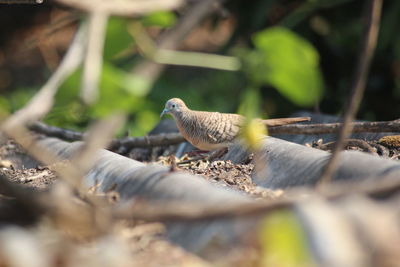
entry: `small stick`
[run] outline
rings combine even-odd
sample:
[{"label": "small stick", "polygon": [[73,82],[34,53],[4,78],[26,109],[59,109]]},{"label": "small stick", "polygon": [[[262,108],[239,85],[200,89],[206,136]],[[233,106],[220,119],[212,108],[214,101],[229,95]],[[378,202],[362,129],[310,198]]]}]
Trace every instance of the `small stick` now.
[{"label": "small stick", "polygon": [[330,182],[339,161],[339,152],[343,149],[344,141],[349,135],[352,129],[351,125],[363,96],[368,75],[369,68],[377,42],[381,13],[382,4],[383,0],[370,0],[367,4],[367,9],[365,15],[367,24],[365,29],[363,41],[359,56],[349,101],[345,110],[343,124],[339,132],[335,147],[331,156],[322,173],[319,185],[322,185]]},{"label": "small stick", "polygon": [[[307,135],[330,134],[337,133],[338,129],[342,128],[343,123],[323,123],[319,124],[296,124],[271,127],[268,128],[268,132],[273,135],[276,134],[300,134]],[[393,132],[400,132],[400,120],[394,120],[392,121],[363,122],[355,122],[351,123],[352,133],[362,133],[366,132],[370,133]]]},{"label": "small stick", "polygon": [[[364,151],[370,153],[374,153],[376,152],[372,146],[365,141],[364,140],[356,139],[349,139],[345,140],[344,147],[353,146],[360,148]],[[334,140],[333,142],[329,142],[321,145],[320,144],[319,149],[326,150],[332,150],[336,144],[336,143]]]}]

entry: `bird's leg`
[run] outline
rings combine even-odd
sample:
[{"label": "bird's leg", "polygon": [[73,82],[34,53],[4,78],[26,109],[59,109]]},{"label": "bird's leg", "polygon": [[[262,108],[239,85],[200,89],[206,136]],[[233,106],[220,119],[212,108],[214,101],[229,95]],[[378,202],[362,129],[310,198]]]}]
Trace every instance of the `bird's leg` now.
[{"label": "bird's leg", "polygon": [[191,151],[187,153],[187,156],[191,157],[196,156],[202,155],[207,153],[210,151],[202,150],[193,150],[195,151]]}]

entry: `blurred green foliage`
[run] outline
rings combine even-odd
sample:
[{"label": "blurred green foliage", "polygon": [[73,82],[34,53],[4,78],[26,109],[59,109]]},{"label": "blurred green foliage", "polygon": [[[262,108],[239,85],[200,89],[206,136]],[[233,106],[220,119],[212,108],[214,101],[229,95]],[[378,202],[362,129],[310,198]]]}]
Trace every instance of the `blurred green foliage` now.
[{"label": "blurred green foliage", "polygon": [[[80,69],[70,76],[61,87],[56,97],[55,107],[44,120],[53,125],[78,129],[85,126],[91,119],[104,117],[114,112],[125,112],[129,114],[134,114],[125,131],[129,130],[132,135],[142,135],[149,131],[155,124],[158,120],[157,113],[150,110],[145,106],[147,101],[145,98],[151,88],[151,86],[145,78],[133,75],[123,68],[114,63],[122,56],[135,48],[135,44],[134,40],[128,31],[130,22],[128,19],[112,17],[109,21],[107,28],[106,38],[104,50],[104,59],[99,89],[100,93],[96,104],[89,106],[84,106],[78,97],[81,79],[82,69]],[[174,17],[167,12],[159,12],[144,19],[148,25],[158,25],[169,26],[173,24]]]},{"label": "blurred green foliage", "polygon": [[323,84],[321,74],[319,70],[319,57],[318,53],[315,49],[309,42],[290,31],[284,28],[278,28],[274,27],[258,33],[254,38],[255,47],[260,51],[266,65],[264,82],[273,86],[293,102],[301,106],[311,106],[317,103],[322,94]]},{"label": "blurred green foliage", "polygon": [[[337,114],[341,111],[345,98],[348,94],[351,79],[360,45],[363,23],[361,19],[364,1],[358,0],[309,0],[305,1],[285,0],[261,0],[247,1],[234,0],[227,2],[226,11],[231,22],[229,28],[218,12],[208,19],[213,22],[211,28],[202,25],[202,31],[192,34],[191,41],[184,44],[188,50],[195,44],[195,50],[238,57],[242,62],[242,68],[236,72],[181,66],[170,66],[153,84],[144,77],[132,75],[132,69],[143,59],[131,30],[132,22],[139,23],[150,32],[150,36],[174,26],[181,14],[163,11],[154,13],[136,20],[114,17],[109,20],[104,50],[104,60],[100,88],[100,98],[94,106],[84,106],[78,98],[81,78],[81,70],[77,71],[62,85],[56,99],[56,106],[46,118],[47,123],[69,128],[82,129],[93,119],[104,116],[115,111],[124,111],[130,114],[126,131],[133,135],[143,135],[159,121],[158,116],[166,100],[173,97],[179,97],[185,100],[191,108],[227,112],[239,112],[250,116],[277,117],[286,116],[293,111],[305,108],[313,109],[317,105],[324,112]],[[372,120],[393,119],[400,116],[400,37],[397,33],[400,23],[400,1],[388,0],[384,4],[381,29],[376,53],[359,117]],[[0,97],[0,117],[13,112],[27,102],[39,87],[21,82],[13,84],[13,89]],[[212,35],[214,31],[222,28],[228,31],[227,38],[216,41],[218,36],[210,37],[214,48],[210,47],[204,32]]]},{"label": "blurred green foliage", "polygon": [[255,50],[249,50],[245,53],[241,52],[242,56],[247,63],[245,71],[248,75],[250,82],[257,85],[270,85],[275,87],[280,93],[299,106],[307,107],[315,105],[319,100],[323,91],[323,83],[321,74],[319,68],[319,54],[309,42],[285,28],[279,27],[273,27],[257,33],[253,38]]},{"label": "blurred green foliage", "polygon": [[266,217],[261,224],[259,238],[260,236],[261,251],[260,266],[281,267],[299,267],[303,266],[305,267],[316,266],[313,262],[309,249],[305,233],[295,215],[290,211],[275,211]]},{"label": "blurred green foliage", "polygon": [[134,41],[132,37],[128,32],[128,20],[124,19],[125,18],[112,17],[108,22],[106,33],[106,36],[104,48],[104,60],[109,61],[119,53],[134,46]]},{"label": "blurred green foliage", "polygon": [[142,22],[144,26],[148,27],[149,26],[157,26],[163,28],[167,28],[173,26],[176,22],[176,17],[174,13],[166,11],[160,11],[153,13],[144,17],[141,21]]}]

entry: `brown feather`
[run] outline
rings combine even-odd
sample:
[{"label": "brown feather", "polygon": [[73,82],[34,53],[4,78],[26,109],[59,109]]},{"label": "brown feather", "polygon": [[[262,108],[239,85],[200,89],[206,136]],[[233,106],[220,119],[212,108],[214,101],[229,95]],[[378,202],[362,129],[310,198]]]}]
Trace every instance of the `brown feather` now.
[{"label": "brown feather", "polygon": [[[245,121],[243,116],[236,114],[214,112],[198,111],[189,109],[182,100],[175,98],[168,101],[167,103],[180,107],[180,112],[172,113],[176,121],[179,130],[186,140],[196,147],[205,150],[212,150],[226,147],[232,144],[239,135],[242,126]],[[277,126],[310,120],[310,117],[298,117],[296,118],[286,118],[259,120],[268,127],[273,126]]]}]

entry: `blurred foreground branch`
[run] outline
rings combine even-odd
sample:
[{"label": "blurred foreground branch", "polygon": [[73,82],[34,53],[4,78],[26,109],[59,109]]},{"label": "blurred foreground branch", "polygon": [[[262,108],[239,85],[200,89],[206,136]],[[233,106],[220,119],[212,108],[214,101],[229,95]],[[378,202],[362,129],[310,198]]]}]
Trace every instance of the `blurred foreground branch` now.
[{"label": "blurred foreground branch", "polygon": [[87,52],[85,56],[84,63],[82,78],[81,91],[81,96],[84,102],[88,104],[93,104],[97,100],[99,92],[98,87],[100,79],[102,68],[103,52],[103,48],[105,40],[105,35],[108,19],[108,14],[104,12],[100,11],[96,11],[89,14],[88,31]]},{"label": "blurred foreground branch", "polygon": [[321,176],[320,185],[325,184],[331,181],[333,173],[338,165],[339,159],[339,153],[343,148],[345,139],[347,139],[352,129],[351,123],[354,119],[363,96],[368,76],[369,67],[372,59],[378,37],[379,27],[383,0],[371,0],[366,4],[367,8],[364,16],[365,24],[364,35],[356,69],[354,73],[353,83],[351,91],[344,115],[343,120],[343,124],[339,131],[335,147],[329,160]]},{"label": "blurred foreground branch", "polygon": [[87,28],[84,24],[82,24],[75,36],[66,54],[57,69],[46,83],[34,97],[29,102],[25,107],[19,110],[11,116],[3,123],[2,128],[13,128],[17,125],[23,125],[29,122],[37,120],[47,114],[52,107],[54,102],[54,97],[62,83],[72,72],[76,70],[79,65],[82,61],[84,56],[86,34]]},{"label": "blurred foreground branch", "polygon": [[157,63],[173,65],[179,65],[200,67],[234,71],[239,70],[241,64],[238,58],[230,56],[219,55],[206,53],[178,51],[167,49],[159,48],[153,41],[142,26],[138,23],[133,23],[130,28],[130,32],[133,36],[138,46],[145,56]]},{"label": "blurred foreground branch", "polygon": [[[160,49],[168,49],[173,50],[179,47],[179,46],[192,29],[201,23],[205,17],[216,10],[219,4],[223,3],[226,0],[201,0],[203,1],[198,1],[189,8],[185,13],[185,14],[171,30],[165,32],[160,38],[157,43],[157,47]],[[144,77],[151,83],[159,76],[166,66],[164,65],[153,62],[149,60],[145,60],[138,64],[132,69],[132,73],[137,76]]]},{"label": "blurred foreground branch", "polygon": [[152,202],[147,202],[143,200],[137,200],[117,207],[113,209],[113,217],[116,219],[124,219],[154,221],[196,221],[216,219],[259,215],[267,213],[277,209],[289,208],[299,204],[305,203],[314,199],[325,199],[332,200],[349,195],[365,194],[374,197],[382,197],[400,190],[400,181],[396,178],[392,177],[386,180],[380,181],[378,176],[370,181],[362,182],[345,182],[333,184],[329,184],[318,192],[312,191],[308,188],[302,188],[286,190],[284,196],[279,198],[266,201],[257,201],[232,205],[215,205],[211,206],[200,203],[162,202],[164,203]]},{"label": "blurred foreground branch", "polygon": [[[83,182],[83,178],[87,171],[91,168],[95,160],[94,153],[107,145],[115,130],[121,126],[122,120],[118,117],[108,121],[103,121],[98,123],[91,127],[86,135],[84,146],[73,155],[70,160],[62,164],[54,164],[62,161],[60,158],[46,147],[38,143],[37,139],[22,125],[16,125],[12,128],[6,127],[1,128],[3,132],[22,146],[28,153],[41,162],[46,165],[53,165],[53,169],[57,172],[58,176],[64,181],[68,188],[60,193],[55,193],[47,196],[45,208],[51,218],[56,221],[62,222],[66,219],[69,221],[78,216],[85,218],[90,222],[90,236],[98,235],[108,231],[110,222],[108,212],[107,205],[104,205],[104,200],[95,195],[91,194]],[[83,200],[82,205],[76,205],[70,202],[75,192]],[[30,202],[35,199],[25,201]]]},{"label": "blurred foreground branch", "polygon": [[55,0],[58,2],[65,5],[82,10],[88,12],[102,11],[107,13],[111,15],[120,16],[138,16],[161,10],[168,10],[176,8],[180,6],[183,2],[183,0],[139,0],[133,1],[125,0],[121,1],[113,0],[104,1],[100,0]]}]

